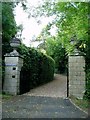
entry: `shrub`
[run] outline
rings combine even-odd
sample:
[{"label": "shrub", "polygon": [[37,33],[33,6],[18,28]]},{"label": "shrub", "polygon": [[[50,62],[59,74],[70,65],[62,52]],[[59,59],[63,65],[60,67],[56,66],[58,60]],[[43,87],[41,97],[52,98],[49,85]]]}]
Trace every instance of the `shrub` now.
[{"label": "shrub", "polygon": [[50,38],[48,38],[46,44],[46,53],[50,56],[55,60],[55,67],[56,71],[54,72],[58,73],[62,73],[61,74],[66,72],[66,68],[67,70],[66,66],[68,61],[68,59],[67,55],[66,50],[62,45],[61,41],[56,39]]},{"label": "shrub", "polygon": [[[49,56],[42,54],[42,61],[40,65],[40,72],[39,76],[40,74],[40,79],[41,83],[45,83],[52,80],[53,79],[54,71],[54,66],[55,64],[53,59]],[[43,80],[43,81],[42,82],[42,80]]]},{"label": "shrub", "polygon": [[[86,58],[85,56],[86,62],[86,70],[85,68],[86,72],[86,89],[84,97],[87,99],[90,99],[90,42],[89,38],[87,42],[86,53]],[[89,37],[90,37],[90,36],[89,35]]]},{"label": "shrub", "polygon": [[90,99],[90,58],[86,58],[86,89],[84,97],[86,99]]},{"label": "shrub", "polygon": [[32,48],[27,48],[27,47],[22,45],[19,49],[19,52],[23,55],[24,59],[24,63],[21,71],[20,80],[20,91],[21,91],[20,93],[28,92],[31,89],[40,85],[48,82],[52,80],[53,80],[54,74],[54,64],[55,64],[53,59],[50,57],[40,52],[39,52]]},{"label": "shrub", "polygon": [[2,73],[1,72],[2,78],[2,88],[3,90],[3,86],[5,77],[5,62],[6,61],[2,60],[2,69],[1,67]]},{"label": "shrub", "polygon": [[86,73],[87,73],[86,76],[86,98],[90,100],[90,69],[88,69]]}]

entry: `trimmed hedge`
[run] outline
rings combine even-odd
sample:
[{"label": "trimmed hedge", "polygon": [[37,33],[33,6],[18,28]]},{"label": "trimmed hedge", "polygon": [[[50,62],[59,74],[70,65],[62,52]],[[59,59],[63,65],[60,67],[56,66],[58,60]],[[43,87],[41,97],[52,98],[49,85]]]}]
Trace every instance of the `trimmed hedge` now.
[{"label": "trimmed hedge", "polygon": [[19,52],[24,56],[24,63],[21,71],[20,80],[20,94],[27,92],[31,89],[36,87],[40,85],[48,82],[52,80],[53,80],[54,74],[54,68],[55,64],[54,60],[50,57],[32,48],[27,48],[26,46],[22,46],[19,48]]}]

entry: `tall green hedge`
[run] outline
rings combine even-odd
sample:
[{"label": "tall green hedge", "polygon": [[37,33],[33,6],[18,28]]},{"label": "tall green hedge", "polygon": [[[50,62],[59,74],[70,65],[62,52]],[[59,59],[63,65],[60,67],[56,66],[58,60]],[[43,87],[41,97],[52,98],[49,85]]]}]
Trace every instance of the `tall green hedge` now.
[{"label": "tall green hedge", "polygon": [[36,50],[32,48],[27,48],[27,47],[22,45],[19,49],[20,55],[21,53],[24,57],[24,63],[21,71],[20,80],[20,89],[21,93],[20,91],[21,94],[28,91],[33,88],[40,85],[48,82],[52,80],[53,80],[54,74],[54,64],[55,66],[54,60],[50,57],[46,55],[42,54],[44,53],[39,52]]}]

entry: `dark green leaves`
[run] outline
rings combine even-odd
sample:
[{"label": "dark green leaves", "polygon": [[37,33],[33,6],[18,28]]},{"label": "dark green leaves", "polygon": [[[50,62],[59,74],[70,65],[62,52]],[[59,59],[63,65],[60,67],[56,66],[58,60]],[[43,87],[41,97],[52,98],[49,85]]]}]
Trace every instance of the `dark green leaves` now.
[{"label": "dark green leaves", "polygon": [[21,73],[21,93],[26,92],[35,87],[41,84],[43,84],[50,81],[51,80],[53,80],[54,70],[54,60],[50,57],[46,55],[42,54],[44,53],[39,52],[32,48],[29,48],[23,45],[21,45],[18,50],[20,54],[21,53],[22,54],[24,58],[24,62],[23,67]]}]

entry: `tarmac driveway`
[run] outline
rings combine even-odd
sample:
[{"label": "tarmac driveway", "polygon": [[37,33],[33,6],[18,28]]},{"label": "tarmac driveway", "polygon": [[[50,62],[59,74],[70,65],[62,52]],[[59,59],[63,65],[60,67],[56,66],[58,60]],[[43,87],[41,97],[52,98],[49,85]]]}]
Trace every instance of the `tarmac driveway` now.
[{"label": "tarmac driveway", "polygon": [[15,97],[11,100],[4,103],[3,104],[3,110],[2,114],[3,118],[86,118],[87,116],[87,114],[81,111],[72,104],[69,99],[57,98],[47,97],[31,96],[23,95],[21,96]]}]

